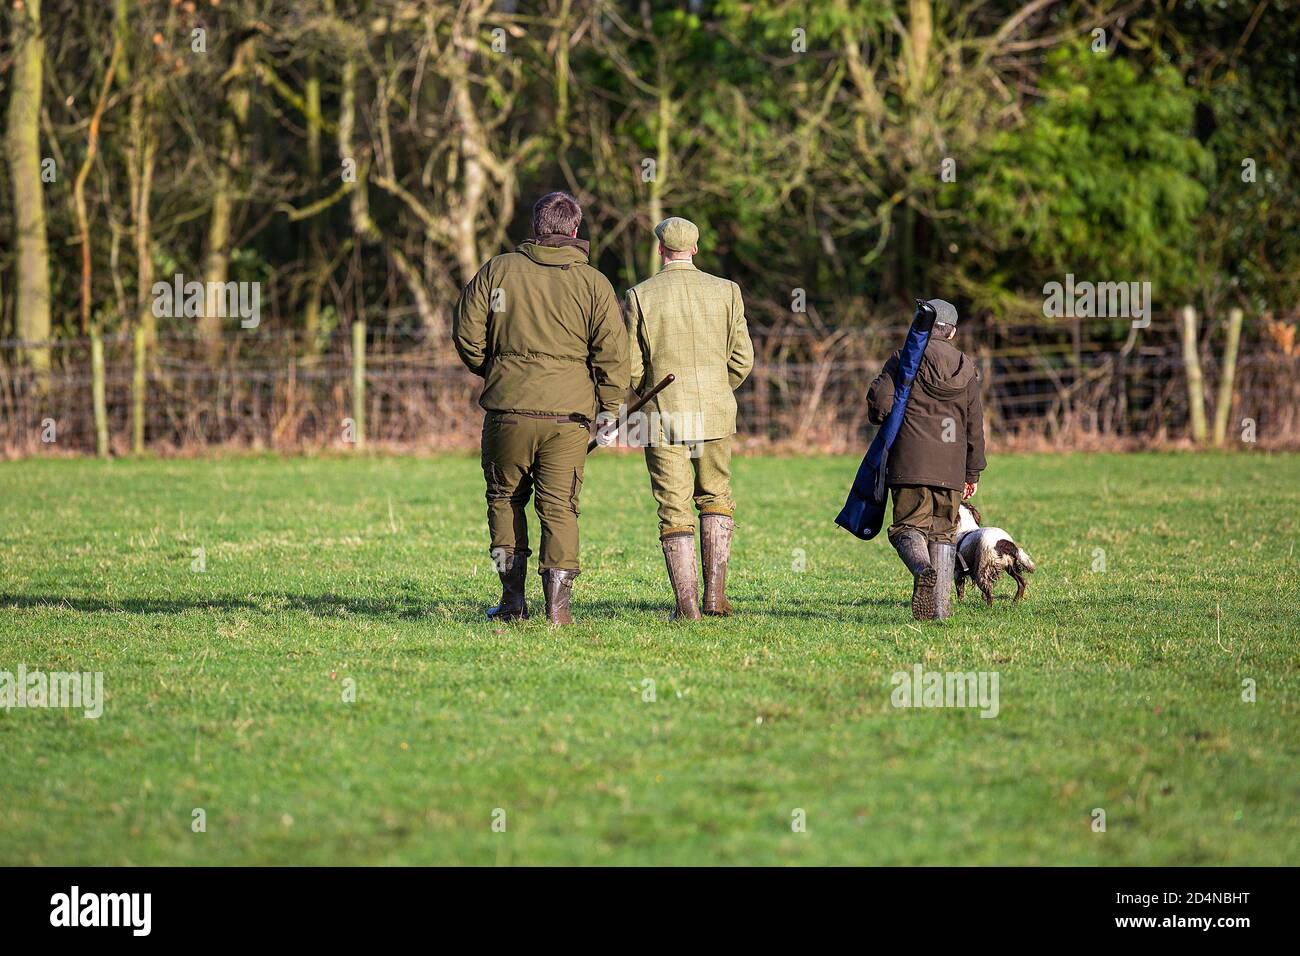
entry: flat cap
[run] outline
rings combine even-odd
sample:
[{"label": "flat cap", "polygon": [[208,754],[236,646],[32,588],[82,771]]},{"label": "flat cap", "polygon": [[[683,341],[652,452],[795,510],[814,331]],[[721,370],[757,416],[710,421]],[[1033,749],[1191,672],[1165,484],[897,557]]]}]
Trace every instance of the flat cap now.
[{"label": "flat cap", "polygon": [[654,232],[664,246],[670,250],[677,252],[688,251],[697,245],[699,237],[698,227],[694,223],[679,217],[671,217],[659,223],[655,228]]},{"label": "flat cap", "polygon": [[956,307],[945,300],[939,299],[932,299],[927,302],[935,310],[936,316],[936,323],[941,323],[955,327],[958,322],[958,313]]}]

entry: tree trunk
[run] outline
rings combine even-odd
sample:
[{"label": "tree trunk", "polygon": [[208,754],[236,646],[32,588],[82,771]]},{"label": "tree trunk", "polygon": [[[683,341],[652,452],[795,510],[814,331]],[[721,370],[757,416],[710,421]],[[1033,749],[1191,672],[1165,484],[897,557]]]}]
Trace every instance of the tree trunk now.
[{"label": "tree trunk", "polygon": [[[136,327],[144,330],[147,346],[151,348],[156,341],[157,321],[152,308],[152,290],[154,274],[151,204],[157,153],[157,105],[160,80],[159,72],[148,68],[149,57],[129,45],[133,34],[129,23],[130,0],[117,0],[117,35],[124,48],[117,81],[120,89],[131,89],[129,108],[128,141],[125,151],[130,199],[130,216],[133,248],[137,265],[135,315]],[[170,34],[175,15],[173,7],[167,17],[164,30]],[[135,49],[134,67],[137,74],[134,87],[131,82],[132,61],[127,51]]]},{"label": "tree trunk", "polygon": [[[670,138],[672,118],[672,104],[667,73],[661,61],[659,73],[656,152],[654,174],[649,184],[648,210],[651,230],[664,219],[662,195],[670,157]],[[647,275],[654,276],[659,270],[658,239],[652,234],[647,262]]]},{"label": "tree trunk", "polygon": [[[138,327],[143,329],[149,346],[156,340],[156,320],[151,305],[154,274],[151,210],[152,190],[157,150],[155,111],[157,98],[157,80],[148,70],[139,77],[130,97],[129,118],[129,143],[126,150],[130,198],[133,246],[137,264],[135,317]],[[125,89],[130,81],[129,75],[118,80]],[[126,14],[124,1],[120,14],[124,22]]]},{"label": "tree trunk", "polygon": [[[6,141],[14,204],[16,259],[16,331],[19,339],[31,342],[47,342],[51,334],[49,260],[44,203],[39,136],[44,48],[40,30],[40,0],[27,0],[24,9],[11,12],[16,29]],[[22,358],[36,373],[38,387],[44,388],[48,382],[50,349],[42,345],[22,351]]]},{"label": "tree trunk", "polygon": [[[309,274],[304,312],[304,344],[307,354],[315,354],[319,351],[321,300],[323,287],[326,277],[326,268],[320,234],[320,216],[312,216],[308,225],[308,268]],[[307,131],[307,172],[314,187],[320,183],[322,170],[321,137],[322,132],[319,65],[317,56],[310,57],[305,92]]]},{"label": "tree trunk", "polygon": [[223,285],[228,280],[234,197],[237,181],[243,162],[242,139],[251,100],[248,76],[255,40],[251,38],[242,42],[235,53],[231,69],[227,75],[230,85],[225,117],[221,127],[220,151],[212,187],[212,202],[204,267],[203,281],[211,284],[206,287],[219,294],[208,297],[200,323],[200,332],[209,361],[214,363],[221,349],[222,316],[218,307],[222,299],[217,284]]},{"label": "tree trunk", "polygon": [[[351,194],[351,215],[354,233],[360,246],[378,243],[382,237],[381,231],[369,214],[368,197],[368,164],[362,163],[353,142],[356,116],[356,61],[350,53],[341,65],[340,82],[340,106],[338,126],[338,142],[339,154],[344,163],[351,159],[356,165],[356,182]],[[406,283],[415,301],[417,312],[426,328],[432,333],[440,336],[442,327],[437,320],[420,271],[397,244],[386,245],[386,250],[399,274]],[[457,252],[462,271],[468,267],[470,271],[464,281],[469,282],[481,264],[475,259],[468,260]],[[474,217],[470,217],[470,235],[472,240],[476,221]]]},{"label": "tree trunk", "polygon": [[568,128],[569,113],[570,60],[569,55],[570,35],[566,29],[570,16],[571,0],[561,0],[561,6],[556,21],[560,26],[555,59],[555,128],[559,137],[559,151],[562,157],[567,150],[570,140]]},{"label": "tree trunk", "polygon": [[468,284],[482,264],[477,239],[479,213],[487,187],[487,175],[481,155],[486,148],[471,96],[466,67],[461,67],[453,75],[451,97],[461,129],[460,144],[460,157],[462,165],[462,189],[459,201],[451,205],[451,214],[454,248],[462,284]]},{"label": "tree trunk", "polygon": [[93,302],[92,261],[90,226],[85,194],[85,184],[98,151],[99,132],[102,119],[114,79],[114,74],[122,52],[121,40],[119,35],[115,41],[96,104],[88,125],[86,154],[74,182],[74,204],[78,225],[81,252],[80,295],[79,307],[81,331],[83,335],[90,333]]},{"label": "tree trunk", "polygon": [[134,210],[135,246],[137,261],[137,319],[145,334],[147,344],[151,346],[156,339],[157,329],[151,301],[154,272],[151,209],[152,188],[157,149],[157,142],[153,108],[156,98],[151,89],[144,106],[143,129],[139,167],[139,187]]},{"label": "tree trunk", "polygon": [[922,96],[928,66],[929,54],[933,31],[933,20],[930,0],[909,0],[909,37],[908,60],[909,79],[908,84],[910,98],[914,101]]},{"label": "tree trunk", "polygon": [[350,212],[354,233],[361,242],[368,244],[378,240],[380,233],[368,212],[367,169],[357,154],[353,141],[356,113],[355,87],[356,81],[356,63],[354,55],[349,51],[342,65],[340,79],[340,107],[338,127],[338,144],[340,160],[345,164],[352,163],[354,170],[355,184],[350,194]]}]

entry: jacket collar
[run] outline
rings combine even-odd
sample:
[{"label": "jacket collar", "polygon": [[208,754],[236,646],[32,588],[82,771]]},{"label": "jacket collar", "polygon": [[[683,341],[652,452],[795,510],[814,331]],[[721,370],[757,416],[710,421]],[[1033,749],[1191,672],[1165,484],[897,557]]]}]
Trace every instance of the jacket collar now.
[{"label": "jacket collar", "polygon": [[589,256],[590,249],[589,241],[559,234],[549,234],[547,235],[533,238],[528,241],[547,247],[573,247],[581,250],[583,254]]},{"label": "jacket collar", "polygon": [[685,259],[683,260],[673,260],[663,264],[660,271],[674,270],[672,271],[697,270],[692,260]]},{"label": "jacket collar", "polygon": [[549,235],[525,240],[517,250],[542,265],[566,267],[576,263],[589,261],[589,241],[561,235]]}]

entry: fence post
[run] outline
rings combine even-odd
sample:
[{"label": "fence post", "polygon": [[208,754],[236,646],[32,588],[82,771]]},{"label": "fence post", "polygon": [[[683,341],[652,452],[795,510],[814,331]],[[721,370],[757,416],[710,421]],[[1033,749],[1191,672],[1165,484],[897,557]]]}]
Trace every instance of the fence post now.
[{"label": "fence post", "polygon": [[134,333],[134,362],[132,392],[133,406],[132,427],[132,451],[136,456],[144,453],[144,413],[146,380],[145,373],[146,347],[146,333],[142,324],[137,324]]},{"label": "fence post", "polygon": [[1228,314],[1227,338],[1222,362],[1218,392],[1215,409],[1213,439],[1215,447],[1222,447],[1225,441],[1228,421],[1233,401],[1234,383],[1243,318],[1243,310],[1239,308],[1231,308]]},{"label": "fence post", "polygon": [[1198,347],[1198,318],[1195,308],[1189,305],[1182,310],[1182,345],[1188,392],[1188,409],[1192,440],[1198,445],[1205,444],[1207,436],[1207,427],[1204,398],[1203,379]]},{"label": "fence post", "polygon": [[365,368],[366,324],[364,320],[357,320],[352,323],[353,385],[353,417],[355,432],[355,445],[358,450],[365,447]]},{"label": "fence post", "polygon": [[96,434],[96,452],[99,457],[107,458],[109,453],[105,395],[105,376],[103,342],[99,328],[91,327],[92,390],[93,398],[93,411]]}]

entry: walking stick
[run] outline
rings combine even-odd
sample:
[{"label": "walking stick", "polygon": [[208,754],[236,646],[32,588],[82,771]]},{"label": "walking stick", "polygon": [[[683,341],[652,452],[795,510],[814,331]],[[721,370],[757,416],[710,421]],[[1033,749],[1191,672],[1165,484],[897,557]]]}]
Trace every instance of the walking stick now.
[{"label": "walking stick", "polygon": [[[637,413],[660,392],[675,380],[674,374],[669,374],[648,392],[627,408],[627,417]],[[589,441],[587,449],[588,454],[598,447],[598,441],[594,438]]]}]

